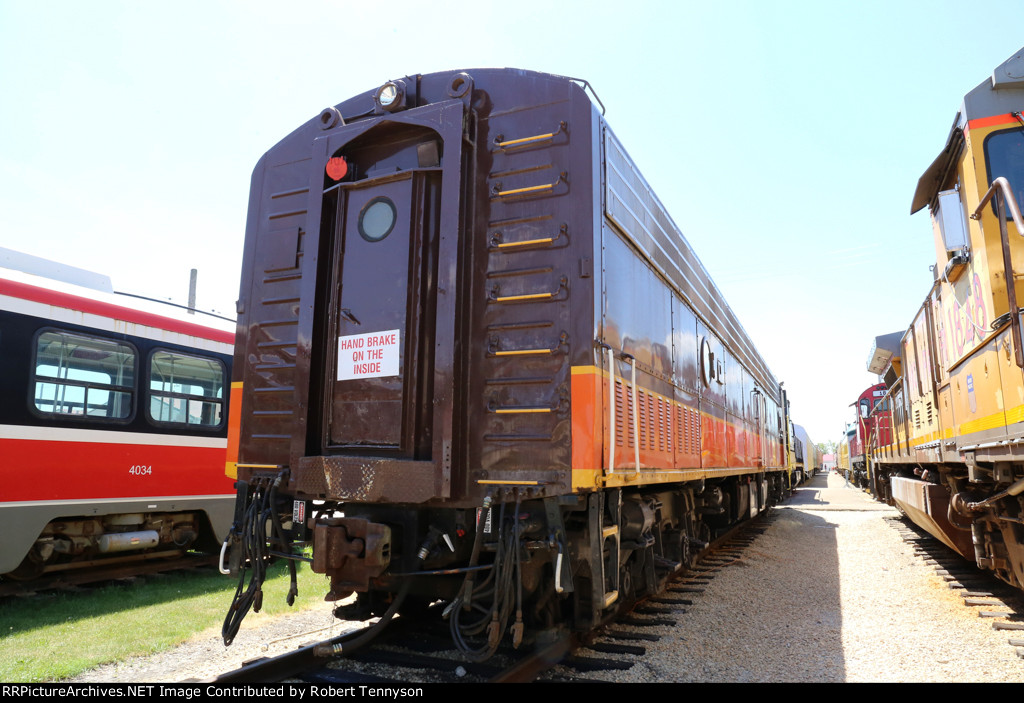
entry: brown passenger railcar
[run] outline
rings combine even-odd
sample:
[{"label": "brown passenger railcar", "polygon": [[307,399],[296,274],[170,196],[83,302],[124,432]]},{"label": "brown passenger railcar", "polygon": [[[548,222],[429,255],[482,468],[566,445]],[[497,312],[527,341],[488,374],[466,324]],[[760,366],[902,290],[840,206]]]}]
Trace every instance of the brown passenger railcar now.
[{"label": "brown passenger railcar", "polygon": [[[360,612],[392,612],[411,600],[467,599],[475,584],[508,573],[528,625],[591,627],[625,601],[655,589],[718,530],[765,508],[784,490],[788,439],[785,395],[697,258],[612,132],[579,80],[507,68],[408,76],[324,110],[267,152],[253,174],[240,300],[233,401],[240,404],[229,472],[239,478],[236,567],[263,559],[262,533],[244,520],[260,506],[276,514],[276,551],[311,542],[313,569],[331,576],[331,599],[358,590]],[[494,612],[503,612],[512,593],[482,597]]]}]

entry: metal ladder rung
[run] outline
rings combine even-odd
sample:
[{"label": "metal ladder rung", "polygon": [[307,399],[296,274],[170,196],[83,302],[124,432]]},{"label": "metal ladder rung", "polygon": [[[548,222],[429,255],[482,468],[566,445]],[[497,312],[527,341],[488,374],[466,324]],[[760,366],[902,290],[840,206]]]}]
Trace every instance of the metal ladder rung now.
[{"label": "metal ladder rung", "polygon": [[518,194],[535,192],[543,190],[552,190],[558,183],[558,181],[550,184],[544,184],[519,188],[506,191],[498,191],[494,193],[495,197],[505,197]]},{"label": "metal ladder rung", "polygon": [[543,244],[550,244],[554,242],[554,238],[550,237],[542,238],[521,241],[500,243],[496,245],[498,249],[505,248]]},{"label": "metal ladder rung", "polygon": [[545,348],[540,348],[536,349],[510,350],[495,351],[493,355],[498,356],[526,355],[535,354],[552,354],[553,350]]},{"label": "metal ladder rung", "polygon": [[500,148],[505,148],[510,146],[548,139],[552,139],[559,132],[554,132],[545,134],[511,140],[502,141],[496,143],[496,146]]},{"label": "metal ladder rung", "polygon": [[549,299],[555,296],[553,293],[538,293],[534,294],[528,294],[512,296],[499,296],[495,298],[495,302],[504,302],[520,300],[537,299]]},{"label": "metal ladder rung", "polygon": [[500,408],[493,411],[498,414],[529,413],[549,413],[553,411],[551,407],[523,407],[519,408]]}]

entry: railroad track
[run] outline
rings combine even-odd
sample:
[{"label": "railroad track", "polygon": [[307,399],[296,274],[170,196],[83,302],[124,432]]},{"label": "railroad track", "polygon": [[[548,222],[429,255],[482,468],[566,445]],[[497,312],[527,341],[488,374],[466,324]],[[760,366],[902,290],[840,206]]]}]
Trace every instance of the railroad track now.
[{"label": "railroad track", "polygon": [[701,556],[697,565],[672,581],[662,594],[645,599],[635,606],[628,615],[617,619],[614,624],[597,630],[589,639],[540,679],[547,681],[586,681],[596,672],[611,672],[628,670],[641,661],[646,654],[647,646],[659,641],[673,630],[692,608],[699,607],[701,597],[714,578],[726,568],[742,562],[745,550],[766,530],[778,513],[773,509],[742,525],[713,542]]},{"label": "railroad track", "polygon": [[34,579],[25,581],[0,581],[0,598],[9,597],[24,597],[52,591],[76,591],[116,581],[123,581],[162,573],[214,567],[218,561],[215,555],[186,554],[175,557],[164,557],[143,561],[137,561],[111,565],[99,561],[90,567],[48,573]]},{"label": "railroad track", "polygon": [[528,653],[502,645],[491,659],[481,663],[467,662],[452,646],[447,624],[437,613],[415,618],[396,618],[373,643],[347,656],[330,658],[318,655],[325,647],[352,642],[367,630],[361,629],[275,657],[252,660],[207,682],[216,684],[261,683],[291,681],[320,686],[387,685],[418,683],[564,681],[586,681],[594,672],[629,669],[646,654],[645,645],[660,638],[658,628],[674,626],[719,571],[741,560],[745,548],[766,528],[775,511],[769,511],[713,541],[701,555],[696,566],[673,579],[662,593],[639,602],[629,611],[584,638],[563,634],[540,644]]},{"label": "railroad track", "polygon": [[979,618],[991,619],[993,631],[1006,634],[1007,645],[1014,647],[1017,657],[1024,659],[1024,603],[1019,592],[969,561],[908,520],[901,518],[884,518],[914,550],[917,556],[934,569],[937,575],[947,583],[948,588],[959,592],[965,608],[975,609]]}]

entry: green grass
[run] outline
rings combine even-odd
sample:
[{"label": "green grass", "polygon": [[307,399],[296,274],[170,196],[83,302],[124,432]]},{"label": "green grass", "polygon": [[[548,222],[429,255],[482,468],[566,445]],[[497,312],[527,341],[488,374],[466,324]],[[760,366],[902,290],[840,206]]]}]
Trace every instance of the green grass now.
[{"label": "green grass", "polygon": [[[196,634],[214,627],[218,634],[237,585],[237,579],[206,569],[191,573],[177,573],[155,577],[150,576],[131,584],[109,586],[84,592],[48,594],[0,601],[0,681],[24,683],[52,681],[69,678],[99,665],[152,654],[174,647]],[[271,566],[264,587],[263,614],[282,614],[290,610],[285,602],[289,578],[286,564],[279,562]],[[312,573],[307,565],[300,565],[298,573],[299,596],[292,609],[301,609],[322,601],[327,584],[324,576]]]}]

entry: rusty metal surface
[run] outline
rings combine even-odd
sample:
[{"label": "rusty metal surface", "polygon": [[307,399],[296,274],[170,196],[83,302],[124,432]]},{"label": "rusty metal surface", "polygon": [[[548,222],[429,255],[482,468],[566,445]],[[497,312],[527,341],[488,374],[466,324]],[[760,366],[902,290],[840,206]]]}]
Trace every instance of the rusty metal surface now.
[{"label": "rusty metal surface", "polygon": [[368,590],[370,580],[380,575],[390,565],[391,545],[391,529],[385,525],[360,518],[345,517],[321,519],[314,526],[314,542],[317,546],[313,554],[312,572],[329,575],[331,582],[331,589],[328,600],[338,600],[348,596],[353,590],[364,591]]},{"label": "rusty metal surface", "polygon": [[438,491],[433,462],[374,457],[334,456],[303,457],[298,464],[296,483],[310,486],[317,476],[323,476],[324,498],[331,500],[340,500],[360,502],[422,503],[436,496]]}]

